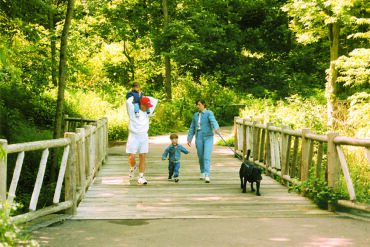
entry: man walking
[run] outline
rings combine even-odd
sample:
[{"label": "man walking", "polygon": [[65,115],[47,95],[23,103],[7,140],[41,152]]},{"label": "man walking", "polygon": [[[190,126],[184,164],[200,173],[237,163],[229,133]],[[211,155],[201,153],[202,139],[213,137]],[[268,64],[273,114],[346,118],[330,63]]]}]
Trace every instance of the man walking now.
[{"label": "man walking", "polygon": [[[149,119],[152,115],[156,106],[158,101],[151,97],[142,97],[140,100],[139,112],[135,115],[133,100],[134,102],[134,97],[132,96],[126,100],[127,109],[129,117],[129,131],[128,140],[126,146],[126,152],[128,155],[128,161],[130,168],[129,177],[131,180],[134,176],[134,173],[137,168],[137,165],[135,159],[135,155],[139,153],[139,174],[138,183],[146,185],[147,181],[144,176],[145,169],[146,155],[149,150],[148,136],[149,124]],[[146,112],[149,108],[149,114]]]}]

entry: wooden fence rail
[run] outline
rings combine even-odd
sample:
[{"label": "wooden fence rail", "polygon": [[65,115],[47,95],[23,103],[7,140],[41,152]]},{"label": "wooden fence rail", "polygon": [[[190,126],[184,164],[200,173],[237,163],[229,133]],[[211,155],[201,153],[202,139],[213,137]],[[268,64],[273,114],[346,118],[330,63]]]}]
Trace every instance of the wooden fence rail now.
[{"label": "wooden fence rail", "polygon": [[[65,210],[66,214],[73,214],[79,202],[84,196],[86,189],[88,188],[100,167],[104,162],[107,153],[108,141],[108,123],[106,118],[101,119],[96,121],[72,118],[65,118],[66,125],[72,121],[78,121],[83,127],[74,129],[74,132],[65,132],[64,138],[15,144],[8,144],[6,140],[0,139],[0,174],[0,203],[7,202],[11,204],[16,196],[16,191],[26,153],[30,151],[42,152],[38,171],[29,206],[29,212],[24,214],[13,216],[12,219],[15,223],[23,223],[39,217]],[[64,149],[59,166],[59,172],[53,198],[53,205],[42,208],[37,208],[40,193],[45,175],[46,168],[48,164],[49,152],[50,149]],[[17,157],[14,170],[9,189],[7,189],[7,160],[9,154],[16,154]],[[64,181],[64,199],[60,199]]]},{"label": "wooden fence rail", "polygon": [[[243,119],[236,116],[234,120],[235,140],[235,151],[245,157],[247,150],[251,150],[251,160],[265,169],[267,174],[273,174],[278,176],[283,180],[295,184],[306,181],[313,176],[320,179],[324,179],[334,191],[338,191],[340,183],[340,174],[342,171],[349,196],[349,200],[339,200],[338,204],[342,206],[354,208],[370,212],[370,206],[356,202],[356,195],[344,153],[342,149],[344,145],[364,148],[364,154],[370,166],[370,139],[364,139],[339,136],[338,133],[329,133],[326,135],[319,135],[310,132],[310,129],[292,130],[286,126],[280,127],[273,126],[272,123],[263,124],[250,118]],[[329,209],[334,210],[333,205],[329,205]]]}]

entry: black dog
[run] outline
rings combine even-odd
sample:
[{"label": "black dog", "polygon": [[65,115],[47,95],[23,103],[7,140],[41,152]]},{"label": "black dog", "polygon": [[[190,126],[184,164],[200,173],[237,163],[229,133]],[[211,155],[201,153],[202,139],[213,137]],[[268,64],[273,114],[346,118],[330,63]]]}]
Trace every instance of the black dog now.
[{"label": "black dog", "polygon": [[252,162],[248,160],[251,151],[249,150],[248,149],[247,156],[247,160],[242,163],[240,168],[239,173],[241,184],[241,188],[243,189],[243,193],[246,193],[246,187],[247,181],[251,183],[251,192],[255,191],[253,187],[253,183],[255,182],[256,184],[256,188],[257,190],[255,195],[260,196],[260,191],[259,193],[260,186],[260,182],[262,179],[262,169],[256,165]]}]

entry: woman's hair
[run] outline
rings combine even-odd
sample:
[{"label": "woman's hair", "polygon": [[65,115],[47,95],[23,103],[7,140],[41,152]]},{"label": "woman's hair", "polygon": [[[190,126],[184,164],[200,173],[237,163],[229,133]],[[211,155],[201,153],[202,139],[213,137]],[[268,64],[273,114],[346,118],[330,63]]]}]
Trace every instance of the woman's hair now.
[{"label": "woman's hair", "polygon": [[178,135],[176,134],[171,134],[170,137],[171,141],[173,139],[178,139]]},{"label": "woman's hair", "polygon": [[201,99],[197,99],[195,103],[198,104],[199,102],[203,105],[206,106],[205,100]]}]

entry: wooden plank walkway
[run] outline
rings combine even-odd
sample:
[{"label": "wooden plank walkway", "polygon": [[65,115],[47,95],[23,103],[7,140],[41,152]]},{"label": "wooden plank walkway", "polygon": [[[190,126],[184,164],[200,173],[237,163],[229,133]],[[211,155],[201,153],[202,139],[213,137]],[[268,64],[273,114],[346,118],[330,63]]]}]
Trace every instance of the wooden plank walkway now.
[{"label": "wooden plank walkway", "polygon": [[[287,188],[269,177],[264,176],[261,185],[261,192],[262,196],[258,197],[248,189],[246,194],[241,193],[240,182],[238,175],[240,161],[233,157],[232,151],[226,147],[215,146],[212,158],[211,177],[211,183],[207,184],[199,179],[199,167],[194,145],[189,149],[191,153],[187,155],[182,154],[182,158],[179,183],[167,180],[167,161],[161,161],[161,153],[169,143],[169,137],[167,135],[150,138],[150,151],[148,158],[146,176],[149,185],[137,185],[137,178],[129,182],[127,159],[124,145],[109,148],[109,155],[106,163],[102,168],[77,210],[77,214],[72,217],[77,220],[84,219],[163,219],[186,218],[229,218],[252,217],[311,217],[335,215],[327,211],[318,209],[311,201],[294,193],[288,193]],[[180,135],[179,143],[185,145],[186,141],[185,135]]]}]

